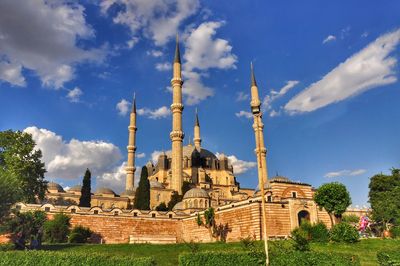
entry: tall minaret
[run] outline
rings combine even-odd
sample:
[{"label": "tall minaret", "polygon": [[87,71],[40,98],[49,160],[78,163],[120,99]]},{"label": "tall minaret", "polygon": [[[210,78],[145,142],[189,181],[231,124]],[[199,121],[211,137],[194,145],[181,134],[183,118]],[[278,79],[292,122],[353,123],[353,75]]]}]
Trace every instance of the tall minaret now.
[{"label": "tall minaret", "polygon": [[251,110],[253,114],[254,121],[253,126],[255,134],[256,146],[255,152],[257,156],[258,170],[259,168],[258,175],[260,181],[262,179],[264,184],[266,184],[268,178],[268,174],[266,160],[266,155],[267,151],[264,144],[263,126],[262,120],[261,103],[259,98],[258,89],[254,73],[253,65],[251,62],[251,100],[250,104],[251,106]]},{"label": "tall minaret", "polygon": [[256,80],[254,74],[253,64],[251,62],[251,100],[250,104],[254,120],[253,126],[255,134],[256,146],[255,152],[257,157],[258,173],[259,187],[261,194],[262,221],[262,233],[264,241],[264,245],[266,257],[266,265],[269,265],[269,260],[268,243],[266,210],[265,197],[265,192],[264,187],[267,183],[268,178],[268,174],[266,160],[266,155],[267,151],[264,144],[263,128],[264,126],[262,122],[261,102],[260,102]]},{"label": "tall minaret", "polygon": [[195,146],[198,151],[200,151],[201,147],[201,140],[202,142],[200,135],[200,126],[199,121],[197,107],[196,110],[195,122],[194,131],[194,137],[193,141]]},{"label": "tall minaret", "polygon": [[134,94],[132,109],[130,115],[130,123],[128,128],[129,132],[129,140],[127,148],[128,154],[128,159],[126,169],[125,167],[126,173],[126,191],[133,191],[134,187],[134,177],[136,168],[135,167],[136,135],[137,128],[136,125],[136,99]]},{"label": "tall minaret", "polygon": [[182,129],[182,112],[184,107],[182,103],[182,88],[183,82],[181,74],[181,65],[178,35],[176,37],[176,45],[175,56],[173,66],[173,77],[171,81],[172,88],[173,92],[173,103],[171,104],[172,120],[172,130],[170,136],[172,143],[172,158],[171,167],[172,173],[171,184],[171,188],[178,192],[179,195],[182,195],[183,173],[183,150],[182,145],[184,137],[184,133]]}]

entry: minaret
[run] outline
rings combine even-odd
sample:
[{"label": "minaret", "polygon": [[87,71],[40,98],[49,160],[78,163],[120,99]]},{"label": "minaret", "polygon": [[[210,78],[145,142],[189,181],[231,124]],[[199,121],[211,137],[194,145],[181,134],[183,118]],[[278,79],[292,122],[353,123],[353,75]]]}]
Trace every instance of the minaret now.
[{"label": "minaret", "polygon": [[171,167],[172,173],[171,184],[171,188],[178,192],[179,195],[182,195],[183,173],[183,150],[182,145],[184,137],[184,133],[182,129],[182,112],[184,107],[182,103],[182,88],[183,82],[181,74],[181,64],[179,47],[178,34],[176,37],[176,45],[175,56],[173,66],[173,77],[171,81],[172,88],[173,94],[173,103],[171,104],[172,120],[172,130],[170,136],[172,143],[172,158]]},{"label": "minaret", "polygon": [[134,177],[136,168],[135,167],[136,135],[137,128],[136,125],[136,101],[135,96],[134,94],[132,109],[130,115],[130,123],[128,128],[129,132],[129,140],[127,148],[128,154],[128,159],[126,169],[125,167],[126,173],[126,191],[133,191],[134,187]]},{"label": "minaret", "polygon": [[201,140],[202,142],[200,135],[200,126],[199,121],[197,107],[196,110],[195,120],[194,133],[194,137],[193,141],[195,146],[198,151],[200,151],[201,147]]},{"label": "minaret", "polygon": [[258,89],[254,73],[253,65],[251,62],[251,100],[250,104],[251,106],[251,110],[253,114],[254,121],[253,126],[255,134],[256,146],[255,152],[257,156],[258,169],[259,169],[258,173],[259,179],[262,179],[264,184],[266,184],[268,177],[267,167],[266,160],[266,155],[267,151],[264,144],[263,128],[264,128],[262,121],[261,103],[259,98]]},{"label": "minaret", "polygon": [[261,102],[260,102],[256,80],[254,74],[253,64],[251,62],[251,100],[250,104],[254,120],[253,126],[255,134],[256,146],[255,152],[257,157],[258,173],[259,187],[261,194],[262,223],[262,233],[264,241],[264,245],[266,257],[266,265],[269,265],[269,260],[268,243],[266,211],[265,196],[265,192],[264,187],[267,183],[268,178],[268,174],[266,160],[266,155],[267,151],[264,144],[263,128],[264,126],[262,122]]}]

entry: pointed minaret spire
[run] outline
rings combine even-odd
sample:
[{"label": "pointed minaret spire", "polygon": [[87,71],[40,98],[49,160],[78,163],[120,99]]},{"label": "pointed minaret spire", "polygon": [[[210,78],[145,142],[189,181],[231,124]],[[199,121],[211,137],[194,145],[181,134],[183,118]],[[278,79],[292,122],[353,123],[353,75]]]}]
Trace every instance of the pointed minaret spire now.
[{"label": "pointed minaret spire", "polygon": [[200,125],[199,121],[197,107],[196,109],[195,120],[194,133],[194,137],[193,141],[196,148],[200,151],[201,147],[201,142],[200,129]]},{"label": "pointed minaret spire", "polygon": [[251,63],[251,85],[253,86],[257,86],[257,85],[254,73],[254,67],[252,61]]},{"label": "pointed minaret spire", "polygon": [[136,113],[136,93],[134,93],[133,98],[132,111],[130,112],[135,113]]},{"label": "pointed minaret spire", "polygon": [[196,116],[195,114],[196,117],[195,122],[195,126],[200,126],[199,121],[198,114],[198,110],[196,107],[195,112]]},{"label": "pointed minaret spire", "polygon": [[177,32],[176,37],[176,47],[175,52],[174,63],[181,63],[180,55],[179,42],[179,37]]}]

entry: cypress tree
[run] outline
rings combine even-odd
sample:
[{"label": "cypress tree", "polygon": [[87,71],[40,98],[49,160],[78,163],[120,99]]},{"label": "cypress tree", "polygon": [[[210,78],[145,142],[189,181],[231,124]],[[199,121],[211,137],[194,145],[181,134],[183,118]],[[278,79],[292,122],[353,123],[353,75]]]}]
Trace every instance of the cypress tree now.
[{"label": "cypress tree", "polygon": [[79,202],[79,206],[84,207],[90,207],[91,205],[91,173],[89,169],[86,169],[86,171],[83,180],[83,184],[81,190],[81,194]]},{"label": "cypress tree", "polygon": [[146,166],[142,167],[141,175],[138,188],[137,188],[135,196],[135,202],[134,206],[136,209],[143,210],[150,210],[150,183],[148,179],[148,171]]}]

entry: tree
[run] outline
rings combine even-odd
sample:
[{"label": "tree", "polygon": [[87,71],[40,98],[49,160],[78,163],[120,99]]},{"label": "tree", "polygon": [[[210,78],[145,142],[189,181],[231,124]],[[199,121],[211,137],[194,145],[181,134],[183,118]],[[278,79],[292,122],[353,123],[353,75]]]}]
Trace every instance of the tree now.
[{"label": "tree", "polygon": [[173,208],[178,202],[182,201],[183,196],[178,194],[176,191],[172,191],[174,192],[172,193],[170,201],[168,203],[168,210],[172,211]]},{"label": "tree", "polygon": [[67,237],[70,231],[70,217],[65,214],[61,213],[57,213],[56,215],[55,213],[53,220],[46,221],[44,224],[44,232],[45,240],[51,243],[64,243],[67,241]]},{"label": "tree", "polygon": [[145,210],[150,210],[150,183],[148,179],[148,173],[147,168],[148,167],[144,166],[142,168],[141,175],[138,188],[137,188],[135,196],[135,202],[134,206],[136,209]]},{"label": "tree", "polygon": [[24,132],[7,130],[0,132],[0,175],[3,177],[14,178],[18,181],[20,190],[18,200],[24,201],[30,203],[34,203],[36,199],[43,200],[47,189],[47,183],[44,179],[45,169],[44,163],[41,161],[42,155],[41,151],[35,148],[36,145],[30,134]]},{"label": "tree", "polygon": [[81,195],[79,201],[79,206],[84,207],[90,207],[91,205],[91,173],[89,169],[86,169],[86,171],[83,180],[83,184],[81,190]]},{"label": "tree", "polygon": [[168,207],[166,206],[165,202],[161,202],[156,208],[156,211],[168,211]]},{"label": "tree", "polygon": [[370,179],[369,190],[369,201],[371,205],[373,221],[384,224],[384,229],[388,231],[388,225],[391,224],[400,225],[400,169],[392,169],[391,175],[387,175],[379,174],[374,176]]},{"label": "tree", "polygon": [[7,220],[5,228],[8,232],[12,233],[17,249],[24,249],[26,242],[31,241],[32,245],[32,240],[36,240],[38,245],[40,245],[42,238],[43,226],[47,218],[45,212],[41,211],[36,211],[32,212],[23,212],[25,213],[16,212]]},{"label": "tree", "polygon": [[346,211],[347,207],[351,204],[351,200],[350,195],[346,188],[343,184],[336,182],[324,184],[318,188],[314,195],[314,199],[317,204],[325,209],[328,213],[331,220],[332,227],[334,224],[333,215],[338,218],[341,218],[342,214]]},{"label": "tree", "polygon": [[11,173],[0,170],[0,225],[7,217],[11,206],[15,203],[21,198],[21,194],[20,183],[16,176]]}]

